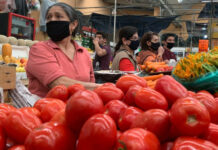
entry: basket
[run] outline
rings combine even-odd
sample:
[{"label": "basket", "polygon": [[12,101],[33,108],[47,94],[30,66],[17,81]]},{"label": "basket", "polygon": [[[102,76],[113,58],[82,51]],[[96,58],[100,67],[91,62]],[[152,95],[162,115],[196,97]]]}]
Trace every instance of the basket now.
[{"label": "basket", "polygon": [[195,91],[196,92],[202,90],[206,90],[212,93],[214,93],[218,91],[218,71],[214,72],[208,73],[207,74],[201,77],[191,81],[189,81],[182,79],[179,78],[173,74],[173,76],[176,80],[182,84],[189,90]]}]

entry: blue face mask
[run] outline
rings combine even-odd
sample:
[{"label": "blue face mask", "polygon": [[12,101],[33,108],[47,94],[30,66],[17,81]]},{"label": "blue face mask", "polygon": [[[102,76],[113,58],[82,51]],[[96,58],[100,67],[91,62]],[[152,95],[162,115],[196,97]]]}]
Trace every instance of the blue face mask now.
[{"label": "blue face mask", "polygon": [[133,41],[135,40],[131,40],[130,39],[131,43],[129,46],[130,49],[134,51],[138,49],[136,48],[138,48],[140,43],[139,40]]}]

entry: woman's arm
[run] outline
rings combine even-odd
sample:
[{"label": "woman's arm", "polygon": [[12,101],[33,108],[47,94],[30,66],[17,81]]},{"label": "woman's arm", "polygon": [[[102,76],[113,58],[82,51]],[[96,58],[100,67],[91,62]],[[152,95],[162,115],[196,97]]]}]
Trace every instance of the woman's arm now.
[{"label": "woman's arm", "polygon": [[52,88],[58,85],[63,85],[67,86],[67,87],[72,85],[75,84],[79,84],[83,85],[86,89],[92,90],[98,87],[99,86],[100,86],[99,84],[87,82],[77,81],[79,80],[74,80],[65,76],[62,76],[58,78],[53,81],[49,84],[49,88]]}]

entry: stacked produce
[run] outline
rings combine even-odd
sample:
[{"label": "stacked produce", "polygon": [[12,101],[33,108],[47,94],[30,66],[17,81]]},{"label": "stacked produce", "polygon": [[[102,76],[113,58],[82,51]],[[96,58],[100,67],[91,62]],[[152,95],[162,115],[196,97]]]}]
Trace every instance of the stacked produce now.
[{"label": "stacked produce", "polygon": [[13,150],[17,149],[22,150],[218,150],[218,99],[206,91],[202,91],[195,93],[188,90],[170,76],[153,77],[148,80],[157,80],[154,89],[148,87],[146,78],[139,77],[134,75],[126,75],[119,78],[116,84],[106,83],[92,91],[86,89],[81,85],[77,84],[67,87],[62,85],[57,86],[50,90],[46,97],[37,101],[33,107],[17,109],[12,106],[5,104],[0,104],[0,150],[8,149]]},{"label": "stacked produce", "polygon": [[186,57],[180,60],[177,65],[173,73],[173,74],[182,79],[188,80],[192,80],[203,76],[208,73],[214,72],[218,70],[218,49],[213,49],[215,50],[212,50],[208,53],[202,53],[190,54]]},{"label": "stacked produce", "polygon": [[18,72],[25,72],[25,68],[27,61],[27,59],[25,58],[16,58],[12,56],[12,46],[10,44],[6,43],[7,44],[3,44],[2,47],[2,55],[0,55],[0,62],[3,62],[7,64],[15,64],[17,65],[16,70]]},{"label": "stacked produce", "polygon": [[172,66],[168,66],[165,62],[146,62],[145,64],[140,66],[142,70],[144,70],[149,73],[160,72],[165,72],[172,71],[173,69],[173,67]]}]

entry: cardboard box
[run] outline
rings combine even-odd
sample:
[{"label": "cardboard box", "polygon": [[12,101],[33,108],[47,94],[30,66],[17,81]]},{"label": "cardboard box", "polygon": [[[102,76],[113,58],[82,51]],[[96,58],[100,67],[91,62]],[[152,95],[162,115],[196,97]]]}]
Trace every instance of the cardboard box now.
[{"label": "cardboard box", "polygon": [[0,88],[1,86],[4,90],[9,89],[14,89],[16,85],[16,68],[14,67],[9,66],[5,65],[0,65]]}]

